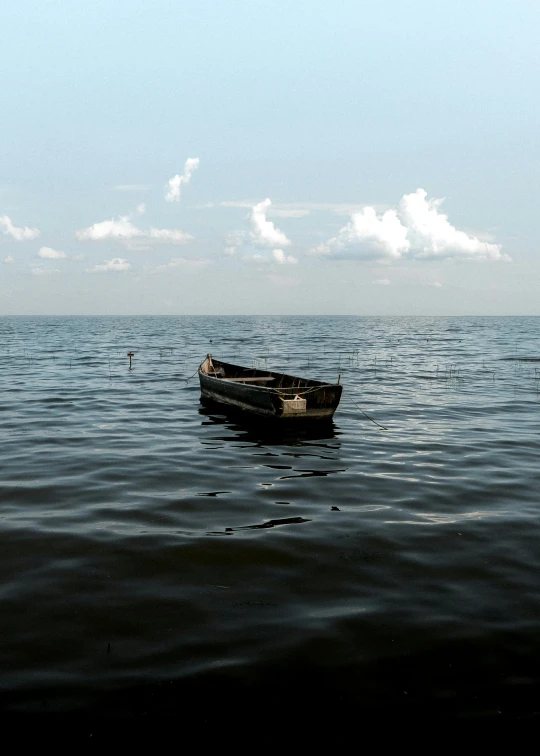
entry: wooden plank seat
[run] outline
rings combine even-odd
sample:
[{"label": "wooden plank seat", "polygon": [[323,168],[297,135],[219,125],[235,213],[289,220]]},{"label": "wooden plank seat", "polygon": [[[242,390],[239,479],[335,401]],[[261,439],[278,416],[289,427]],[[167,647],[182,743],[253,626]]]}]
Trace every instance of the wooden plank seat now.
[{"label": "wooden plank seat", "polygon": [[226,381],[248,383],[246,382],[255,383],[266,383],[271,382],[276,380],[275,377],[270,376],[268,377],[225,377],[222,379]]}]

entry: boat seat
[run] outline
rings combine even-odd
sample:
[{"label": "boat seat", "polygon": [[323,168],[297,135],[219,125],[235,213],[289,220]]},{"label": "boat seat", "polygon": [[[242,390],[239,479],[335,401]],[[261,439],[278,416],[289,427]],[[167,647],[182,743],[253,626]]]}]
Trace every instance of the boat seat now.
[{"label": "boat seat", "polygon": [[270,376],[268,377],[225,377],[223,380],[235,382],[254,383],[258,382],[262,383],[266,383],[270,382],[275,381],[275,377]]}]

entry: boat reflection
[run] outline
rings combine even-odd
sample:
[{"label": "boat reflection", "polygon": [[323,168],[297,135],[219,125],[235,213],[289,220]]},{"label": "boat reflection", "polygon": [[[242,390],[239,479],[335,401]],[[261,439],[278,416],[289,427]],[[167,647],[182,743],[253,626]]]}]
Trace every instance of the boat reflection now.
[{"label": "boat reflection", "polygon": [[335,442],[341,434],[339,427],[332,420],[324,421],[309,421],[303,422],[293,421],[287,423],[251,417],[242,413],[226,410],[221,407],[201,406],[199,410],[203,425],[210,426],[228,431],[227,435],[212,436],[213,441],[241,441],[245,443],[257,445],[276,445],[299,446],[312,442],[335,440],[330,446],[335,450],[340,444]]}]

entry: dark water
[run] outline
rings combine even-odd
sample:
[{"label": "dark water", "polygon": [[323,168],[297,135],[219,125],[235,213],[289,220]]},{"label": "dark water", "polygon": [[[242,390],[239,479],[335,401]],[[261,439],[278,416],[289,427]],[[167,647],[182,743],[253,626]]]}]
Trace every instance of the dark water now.
[{"label": "dark water", "polygon": [[[456,718],[535,718],[540,710],[540,393],[540,363],[522,359],[540,358],[540,318],[140,318],[1,318],[0,481],[0,704],[3,712],[94,713],[131,716],[207,712],[276,718],[291,711],[425,713]],[[341,374],[345,393],[331,427],[279,431],[245,424],[200,406],[197,377],[186,383],[209,350],[218,358],[329,380]],[[368,421],[352,400],[387,430]],[[132,372],[126,353],[135,352]]]}]

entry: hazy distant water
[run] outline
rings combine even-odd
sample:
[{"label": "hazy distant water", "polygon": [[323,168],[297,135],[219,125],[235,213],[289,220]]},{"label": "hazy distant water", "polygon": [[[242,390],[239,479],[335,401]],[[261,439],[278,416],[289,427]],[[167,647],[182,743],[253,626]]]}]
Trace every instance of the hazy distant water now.
[{"label": "hazy distant water", "polygon": [[[521,360],[540,357],[540,318],[284,318],[276,317],[0,318],[0,575],[0,704],[3,711],[106,710],[110,713],[174,713],[191,701],[246,695],[266,706],[278,699],[327,706],[496,717],[537,716],[540,687],[540,363]],[[209,350],[217,357],[326,380],[341,379],[346,389],[332,427],[281,433],[247,426],[200,407],[198,379],[190,377]],[[383,430],[364,417],[351,400],[387,429]],[[132,372],[126,352],[135,352]]]}]

